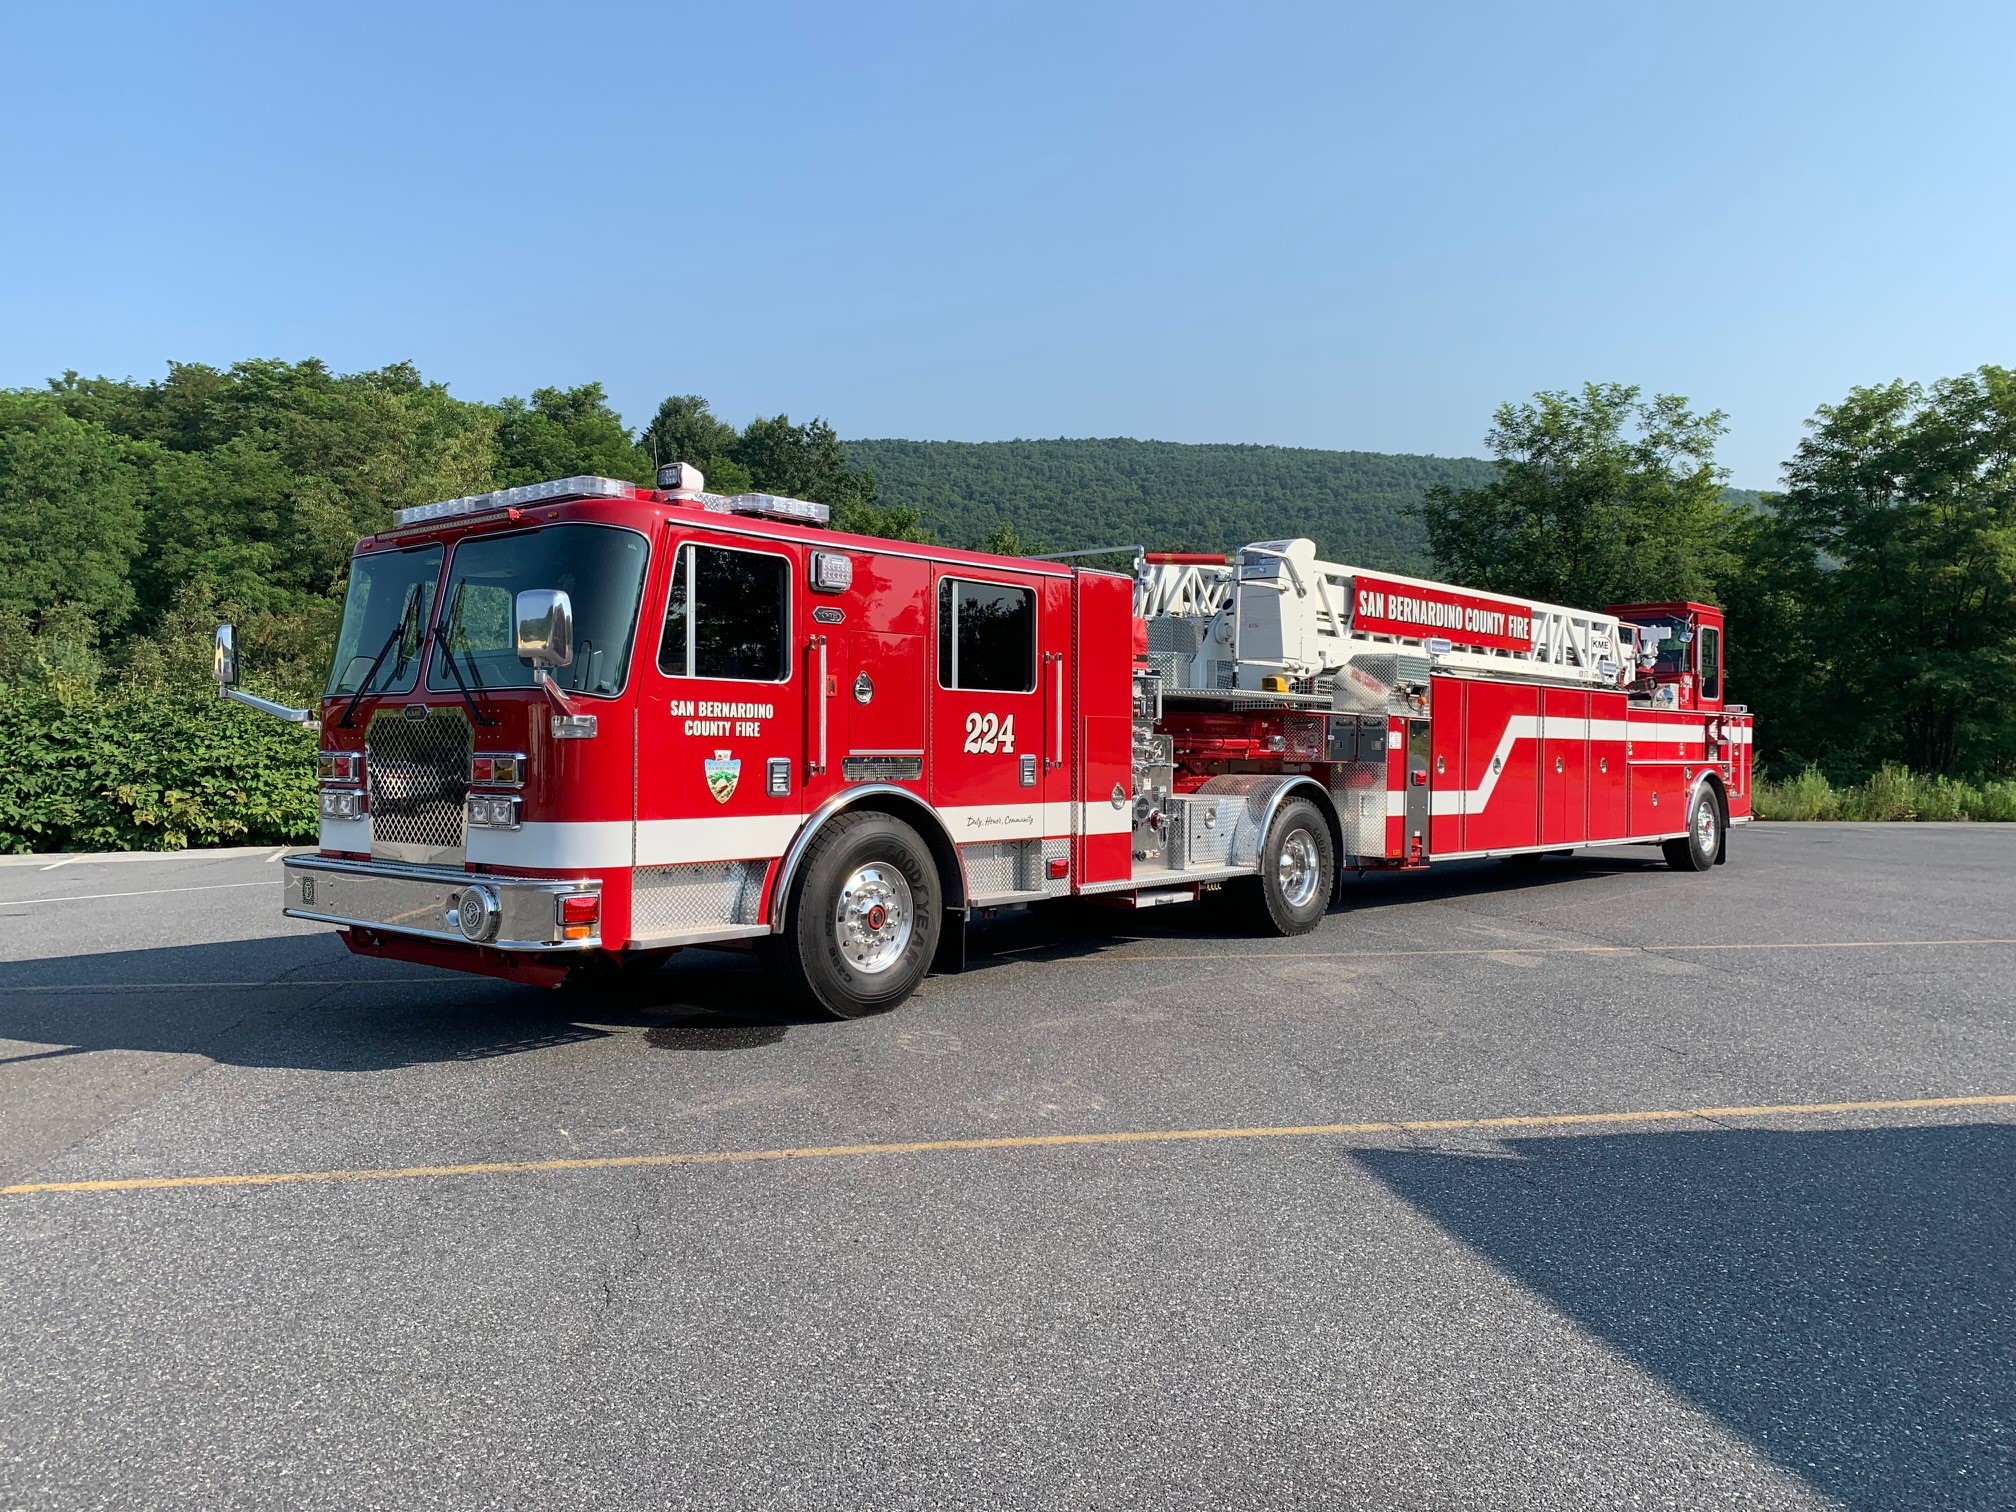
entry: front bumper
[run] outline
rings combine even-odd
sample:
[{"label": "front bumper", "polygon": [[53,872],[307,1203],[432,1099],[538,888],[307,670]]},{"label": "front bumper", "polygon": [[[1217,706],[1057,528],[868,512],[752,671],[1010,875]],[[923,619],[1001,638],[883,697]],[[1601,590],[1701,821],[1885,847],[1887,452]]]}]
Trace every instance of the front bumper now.
[{"label": "front bumper", "polygon": [[[289,917],[463,945],[480,944],[496,950],[527,952],[581,951],[601,948],[600,931],[581,939],[561,939],[558,898],[600,888],[597,879],[528,879],[446,869],[351,861],[308,855],[286,859],[282,913]],[[479,884],[492,890],[497,898],[497,927],[490,939],[472,940],[458,928],[456,908],[463,891]]]}]

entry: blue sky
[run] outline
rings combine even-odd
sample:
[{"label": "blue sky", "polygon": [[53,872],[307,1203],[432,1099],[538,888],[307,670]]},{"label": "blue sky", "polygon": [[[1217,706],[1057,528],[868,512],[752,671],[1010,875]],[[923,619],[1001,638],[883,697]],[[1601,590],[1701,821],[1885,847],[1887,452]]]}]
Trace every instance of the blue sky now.
[{"label": "blue sky", "polygon": [[343,371],[406,358],[472,399],[599,379],[635,424],[668,392],[702,392],[725,417],[827,415],[844,435],[970,439],[1101,435],[1475,454],[1497,402],[1593,378],[1634,382],[1728,411],[1734,482],[1770,487],[1812,409],[1853,385],[2016,361],[2016,4],[1613,4],[1236,6],[678,5],[18,6],[0,13],[0,385],[32,384],[66,368],[151,378],[169,361],[319,355]]}]

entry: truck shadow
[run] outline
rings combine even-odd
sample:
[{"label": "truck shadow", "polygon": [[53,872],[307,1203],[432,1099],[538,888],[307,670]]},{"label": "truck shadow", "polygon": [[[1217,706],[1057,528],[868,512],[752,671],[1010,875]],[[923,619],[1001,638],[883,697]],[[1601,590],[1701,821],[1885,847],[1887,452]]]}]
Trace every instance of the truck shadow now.
[{"label": "truck shadow", "polygon": [[[1092,957],[1134,942],[1146,940],[1237,940],[1257,937],[1217,924],[1197,904],[1177,904],[1137,911],[1077,900],[1063,900],[1005,912],[974,925],[969,936],[968,971],[983,971],[1027,961]],[[1344,877],[1330,912],[1332,921],[1368,910],[1508,892],[1572,886],[1610,877],[1663,873],[1669,869],[1656,852],[1620,854],[1609,850],[1507,863],[1491,860],[1449,862],[1416,871],[1372,872]]]},{"label": "truck shadow", "polygon": [[1824,1495],[1853,1510],[1922,1507],[2004,1509],[2016,1504],[2016,1125],[1971,1124],[1908,1129],[1754,1130],[1510,1139],[1492,1154],[1366,1149],[1351,1156],[1415,1208],[1672,1391],[1677,1392]]},{"label": "truck shadow", "polygon": [[442,1062],[478,1060],[575,1045],[638,1030],[654,1049],[719,1051],[772,1045],[813,1017],[785,1004],[748,958],[710,951],[692,951],[641,982],[602,982],[556,991],[354,957],[332,935],[287,935],[255,940],[172,946],[0,964],[0,1039],[26,1043],[0,1050],[0,1069],[104,1050],[201,1055],[224,1064],[309,1070],[370,1071]]},{"label": "truck shadow", "polygon": [[[791,1003],[744,953],[691,949],[640,981],[601,981],[555,991],[351,956],[332,935],[316,933],[0,963],[0,1039],[27,1042],[23,1048],[0,1052],[0,1067],[105,1050],[202,1055],[229,1065],[363,1071],[510,1055],[641,1031],[652,1049],[732,1052],[777,1044],[796,1026],[832,1023]],[[972,926],[968,944],[969,971],[981,972],[1030,960],[1088,958],[1144,939],[1238,939],[1209,923],[1194,904],[1136,912],[1077,903],[1008,913]],[[1335,913],[1659,869],[1658,859],[1579,856],[1523,866],[1460,862],[1419,872],[1346,879]]]}]

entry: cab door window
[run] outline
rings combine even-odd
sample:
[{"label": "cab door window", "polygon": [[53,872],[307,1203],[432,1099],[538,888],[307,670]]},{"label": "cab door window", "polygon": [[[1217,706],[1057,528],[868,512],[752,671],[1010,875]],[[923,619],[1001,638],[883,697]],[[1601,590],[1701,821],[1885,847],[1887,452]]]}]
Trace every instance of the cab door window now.
[{"label": "cab door window", "polygon": [[788,639],[790,563],[781,556],[687,543],[675,555],[667,615],[658,655],[659,668],[666,676],[773,682],[787,681],[791,671]]},{"label": "cab door window", "polygon": [[1035,596],[1030,589],[999,584],[946,578],[940,582],[938,679],[942,688],[1022,693],[1036,688],[1036,629]]},{"label": "cab door window", "polygon": [[1710,626],[1701,628],[1697,636],[1699,652],[1699,697],[1705,701],[1718,701],[1721,696],[1721,680],[1720,630]]}]

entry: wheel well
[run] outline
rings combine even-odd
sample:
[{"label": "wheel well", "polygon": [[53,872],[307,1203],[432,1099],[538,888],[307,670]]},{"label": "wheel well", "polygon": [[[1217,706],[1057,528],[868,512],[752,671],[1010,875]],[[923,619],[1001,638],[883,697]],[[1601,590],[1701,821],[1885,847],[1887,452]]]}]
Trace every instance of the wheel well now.
[{"label": "wheel well", "polygon": [[843,813],[878,812],[903,821],[918,833],[932,856],[948,914],[963,914],[966,908],[965,876],[957,851],[942,822],[928,805],[903,789],[891,787],[862,787],[842,794],[816,811],[799,831],[780,863],[771,898],[770,926],[774,934],[784,928],[786,894],[812,838],[831,819]]},{"label": "wheel well", "polygon": [[1344,852],[1341,822],[1335,808],[1334,801],[1328,790],[1312,778],[1305,777],[1283,790],[1283,801],[1290,797],[1308,797],[1318,809],[1324,820],[1332,841],[1333,868],[1341,870]]},{"label": "wheel well", "polygon": [[1729,821],[1729,806],[1728,793],[1719,773],[1711,770],[1702,773],[1697,784],[1706,787],[1715,795],[1718,806],[1722,829],[1726,832]]}]

